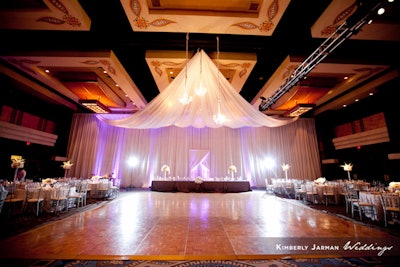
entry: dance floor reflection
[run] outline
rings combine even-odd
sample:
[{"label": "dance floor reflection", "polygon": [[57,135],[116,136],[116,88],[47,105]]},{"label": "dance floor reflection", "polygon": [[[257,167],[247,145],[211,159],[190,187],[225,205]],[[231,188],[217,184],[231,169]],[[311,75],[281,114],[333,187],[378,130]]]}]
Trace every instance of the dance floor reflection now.
[{"label": "dance floor reflection", "polygon": [[[0,258],[63,259],[170,259],[178,260],[197,259],[251,259],[281,257],[286,255],[297,256],[312,255],[317,257],[332,256],[341,256],[342,252],[336,249],[336,244],[342,250],[344,242],[373,237],[375,246],[390,246],[395,247],[385,253],[393,253],[398,247],[393,246],[400,244],[399,239],[379,230],[309,208],[294,201],[279,198],[258,190],[241,193],[163,193],[144,190],[121,192],[119,197],[102,206],[38,228],[0,242]],[[322,250],[310,250],[313,244],[324,246]],[[375,255],[378,251],[369,251]]]}]

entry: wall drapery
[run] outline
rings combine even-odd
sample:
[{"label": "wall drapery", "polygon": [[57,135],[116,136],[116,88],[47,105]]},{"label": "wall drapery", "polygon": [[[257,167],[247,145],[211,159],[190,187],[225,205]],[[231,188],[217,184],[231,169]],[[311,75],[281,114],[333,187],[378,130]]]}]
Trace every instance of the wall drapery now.
[{"label": "wall drapery", "polygon": [[[210,177],[223,177],[228,176],[228,167],[233,164],[237,167],[236,177],[240,176],[249,180],[252,186],[259,187],[265,187],[265,178],[277,177],[285,177],[280,165],[287,162],[291,167],[289,171],[289,177],[313,180],[321,175],[319,154],[315,129],[314,119],[300,119],[290,124],[279,127],[245,127],[233,129],[228,127],[212,128],[179,127],[173,126],[151,129],[131,129],[112,126],[100,120],[93,114],[75,114],[72,123],[67,157],[75,163],[69,174],[78,177],[89,177],[93,175],[104,175],[112,172],[120,179],[122,187],[147,187],[151,185],[151,180],[158,176],[162,176],[161,166],[165,164],[169,165],[171,169],[170,176],[190,177],[190,150],[209,150],[207,161]],[[276,166],[271,171],[265,167],[265,160],[268,156],[276,159]],[[136,165],[129,165],[127,161],[135,159]]]}]

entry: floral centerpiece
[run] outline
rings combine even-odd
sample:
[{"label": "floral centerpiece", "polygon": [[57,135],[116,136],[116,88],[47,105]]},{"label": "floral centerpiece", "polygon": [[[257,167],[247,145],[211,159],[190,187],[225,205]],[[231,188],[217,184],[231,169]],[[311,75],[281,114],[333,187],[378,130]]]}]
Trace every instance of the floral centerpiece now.
[{"label": "floral centerpiece", "polygon": [[14,181],[17,177],[18,169],[23,168],[24,168],[25,159],[24,159],[21,157],[13,157],[12,156],[11,161],[12,159],[11,168],[15,168]]},{"label": "floral centerpiece", "polygon": [[230,165],[228,168],[228,173],[232,174],[231,175],[232,180],[234,177],[234,175],[237,171],[237,169],[235,165]]},{"label": "floral centerpiece", "polygon": [[400,182],[390,182],[388,188],[389,191],[392,192],[396,192],[400,191]]},{"label": "floral centerpiece", "polygon": [[97,183],[98,183],[101,178],[102,180],[102,176],[98,175],[95,175],[91,177],[92,182]]},{"label": "floral centerpiece", "polygon": [[288,175],[287,174],[290,167],[290,165],[286,163],[283,163],[281,166],[283,171],[285,172],[285,179],[289,178],[288,177]]},{"label": "floral centerpiece", "polygon": [[200,184],[203,183],[203,179],[199,176],[197,177],[196,177],[194,181],[196,184]]},{"label": "floral centerpiece", "polygon": [[24,168],[24,166],[25,160],[21,158],[20,159],[14,158],[13,157],[11,167],[14,168],[18,169],[19,168]]},{"label": "floral centerpiece", "polygon": [[314,179],[314,183],[318,185],[322,185],[326,183],[326,178],[324,177],[321,177],[317,178],[315,181]]},{"label": "floral centerpiece", "polygon": [[345,170],[343,171],[347,171],[348,175],[348,179],[351,180],[350,172],[352,171],[353,166],[350,162],[349,164],[345,163],[344,164],[344,165],[339,166],[341,167]]},{"label": "floral centerpiece", "polygon": [[45,187],[50,187],[54,185],[57,181],[55,179],[49,178],[45,178],[47,179],[42,180],[42,186]]},{"label": "floral centerpiece", "polygon": [[164,178],[166,178],[168,172],[169,175],[170,171],[170,167],[168,165],[164,164],[161,168],[161,172],[165,173],[164,174]]},{"label": "floral centerpiece", "polygon": [[64,164],[60,166],[65,170],[64,177],[68,176],[67,175],[67,171],[72,167],[73,163],[72,164],[70,160],[67,161],[62,163]]}]

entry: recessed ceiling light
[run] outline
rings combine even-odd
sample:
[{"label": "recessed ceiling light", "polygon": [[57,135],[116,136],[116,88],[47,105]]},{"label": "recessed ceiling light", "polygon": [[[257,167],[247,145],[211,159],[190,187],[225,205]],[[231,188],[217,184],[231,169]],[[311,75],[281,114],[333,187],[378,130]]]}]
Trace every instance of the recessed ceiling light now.
[{"label": "recessed ceiling light", "polygon": [[381,15],[385,13],[385,9],[384,8],[380,8],[377,12],[378,15]]},{"label": "recessed ceiling light", "polygon": [[344,79],[347,80],[348,78],[348,76],[345,76]]},{"label": "recessed ceiling light", "polygon": [[375,93],[372,92],[370,92],[369,95],[371,96]]},{"label": "recessed ceiling light", "polygon": [[355,102],[358,102],[359,100],[360,99],[355,99]]},{"label": "recessed ceiling light", "polygon": [[343,104],[343,107],[347,107],[347,105],[345,104]]}]

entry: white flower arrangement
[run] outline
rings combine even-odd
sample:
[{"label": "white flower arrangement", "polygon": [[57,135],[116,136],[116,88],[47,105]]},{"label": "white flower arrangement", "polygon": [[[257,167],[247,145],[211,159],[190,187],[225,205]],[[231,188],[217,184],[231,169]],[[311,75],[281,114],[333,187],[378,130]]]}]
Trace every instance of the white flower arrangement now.
[{"label": "white flower arrangement", "polygon": [[103,176],[97,175],[91,177],[92,182],[96,182],[95,183],[99,182],[99,180],[103,178],[101,177]]},{"label": "white flower arrangement", "polygon": [[287,164],[283,163],[281,166],[283,171],[285,171],[285,172],[289,170],[290,166],[291,165]]},{"label": "white flower arrangement", "polygon": [[161,168],[161,171],[165,173],[170,173],[170,167],[168,165],[164,164]]},{"label": "white flower arrangement", "polygon": [[339,166],[341,167],[345,170],[343,171],[347,171],[348,175],[348,179],[351,180],[350,172],[351,172],[353,167],[352,163],[344,163],[344,165]]},{"label": "white flower arrangement", "polygon": [[235,165],[230,165],[228,168],[228,172],[231,173],[236,173],[237,171],[237,169]]},{"label": "white flower arrangement", "polygon": [[399,190],[400,190],[400,182],[390,182],[388,188],[389,191],[391,192],[395,192]]},{"label": "white flower arrangement", "polygon": [[20,168],[24,168],[24,166],[25,160],[21,158],[22,159],[13,158],[12,161],[11,168],[16,168],[16,169]]},{"label": "white flower arrangement", "polygon": [[196,184],[200,184],[203,183],[203,179],[199,176],[197,177],[196,177],[194,181]]},{"label": "white flower arrangement", "polygon": [[67,161],[62,163],[64,164],[60,166],[62,167],[62,168],[66,170],[70,169],[72,167],[73,163],[70,162],[70,160]]},{"label": "white flower arrangement", "polygon": [[314,181],[315,184],[321,185],[326,183],[326,178],[324,177],[320,177],[315,180]]},{"label": "white flower arrangement", "polygon": [[353,166],[352,163],[347,164],[346,162],[345,164],[340,166],[341,167],[345,170],[343,171],[352,171]]},{"label": "white flower arrangement", "polygon": [[49,178],[45,178],[47,179],[42,180],[42,185],[52,185],[56,183],[57,181],[55,179]]}]

